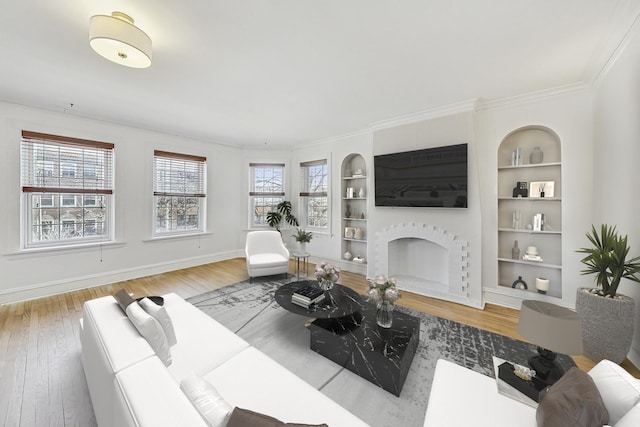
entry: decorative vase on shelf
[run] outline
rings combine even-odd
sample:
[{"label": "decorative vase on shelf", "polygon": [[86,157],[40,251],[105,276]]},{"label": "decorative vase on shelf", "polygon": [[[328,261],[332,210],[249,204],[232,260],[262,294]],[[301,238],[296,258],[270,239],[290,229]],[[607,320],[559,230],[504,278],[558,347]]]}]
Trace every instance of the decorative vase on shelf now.
[{"label": "decorative vase on shelf", "polygon": [[520,260],[520,250],[518,244],[518,240],[514,240],[514,245],[512,249],[512,259],[518,260],[519,258]]},{"label": "decorative vase on shelf", "polygon": [[539,164],[543,162],[543,153],[540,148],[541,147],[535,147],[531,153],[530,154],[530,164]]},{"label": "decorative vase on shelf", "polygon": [[357,227],[354,232],[354,238],[358,240],[363,240],[364,238],[364,233],[362,229],[358,227]]},{"label": "decorative vase on shelf", "polygon": [[538,292],[538,293],[545,294],[549,291],[550,285],[549,280],[545,278],[541,278],[537,277],[535,280],[536,280],[536,288]]},{"label": "decorative vase on shelf", "polygon": [[387,301],[382,301],[377,304],[376,321],[377,325],[383,328],[389,328],[392,326],[393,316],[394,304]]},{"label": "decorative vase on shelf", "polygon": [[364,198],[365,196],[365,191],[363,187],[361,187],[358,193],[358,197],[360,198]]},{"label": "decorative vase on shelf", "polygon": [[345,218],[349,218],[351,217],[351,213],[349,204],[347,204],[346,207]]}]

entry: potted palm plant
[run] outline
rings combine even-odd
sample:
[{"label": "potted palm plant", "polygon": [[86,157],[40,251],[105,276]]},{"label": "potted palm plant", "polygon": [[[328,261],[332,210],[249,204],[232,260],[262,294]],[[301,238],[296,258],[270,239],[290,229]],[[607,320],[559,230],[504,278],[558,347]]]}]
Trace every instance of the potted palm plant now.
[{"label": "potted palm plant", "polygon": [[280,227],[283,220],[290,225],[297,227],[299,224],[297,218],[293,215],[291,202],[286,200],[281,202],[277,205],[275,210],[268,213],[266,218],[267,224],[271,227],[275,228],[277,231],[281,232]]},{"label": "potted palm plant", "polygon": [[635,308],[634,299],[616,292],[623,278],[640,283],[640,257],[629,258],[630,249],[627,236],[619,236],[615,226],[602,224],[599,232],[593,225],[591,232],[586,235],[592,246],[587,248],[581,248],[577,252],[587,254],[580,261],[587,267],[580,272],[584,275],[595,275],[596,288],[578,288],[576,298],[576,310],[582,319],[584,354],[596,362],[606,358],[620,364],[629,352],[633,338]]},{"label": "potted palm plant", "polygon": [[298,228],[297,233],[293,236],[295,240],[299,243],[301,253],[306,253],[306,243],[310,242],[313,237],[312,233],[308,231],[303,230],[302,228]]}]

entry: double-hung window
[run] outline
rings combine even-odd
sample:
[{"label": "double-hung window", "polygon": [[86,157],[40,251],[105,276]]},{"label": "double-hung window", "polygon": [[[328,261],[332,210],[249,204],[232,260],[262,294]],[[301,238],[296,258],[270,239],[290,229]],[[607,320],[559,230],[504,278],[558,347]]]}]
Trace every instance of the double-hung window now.
[{"label": "double-hung window", "polygon": [[[23,238],[23,247],[33,247],[71,245],[96,241],[108,241],[113,239],[112,209],[113,199],[113,144],[26,131],[22,131],[21,154],[22,202],[24,219]],[[93,171],[89,175],[83,171]]]},{"label": "double-hung window", "polygon": [[155,150],[154,155],[154,235],[183,234],[203,232],[205,228],[206,172],[206,157],[174,153]]},{"label": "double-hung window", "polygon": [[328,174],[327,159],[312,161],[300,163],[300,204],[302,212],[302,227],[323,231],[328,231],[328,214],[329,210],[328,193]]},{"label": "double-hung window", "polygon": [[250,174],[249,181],[249,199],[251,227],[262,227],[267,225],[267,214],[272,211],[275,211],[278,204],[284,201],[285,194],[284,187],[284,177],[285,165],[281,163],[249,163],[249,170]]}]

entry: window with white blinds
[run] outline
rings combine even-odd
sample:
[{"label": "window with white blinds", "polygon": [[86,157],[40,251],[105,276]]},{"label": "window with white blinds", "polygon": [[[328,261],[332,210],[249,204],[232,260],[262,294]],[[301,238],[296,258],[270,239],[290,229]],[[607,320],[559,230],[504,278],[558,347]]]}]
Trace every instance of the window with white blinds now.
[{"label": "window with white blinds", "polygon": [[175,153],[156,150],[154,154],[154,168],[153,172],[154,192],[154,234],[158,235],[191,233],[204,231],[204,201],[206,197],[206,157]]},{"label": "window with white blinds", "polygon": [[318,160],[300,163],[300,204],[302,211],[302,223],[304,228],[320,230],[328,230],[328,214],[329,210],[328,187],[328,167],[326,159]]},{"label": "window with white blinds", "polygon": [[49,245],[70,245],[89,242],[95,240],[104,241],[113,239],[112,228],[113,160],[114,144],[26,131],[22,131],[21,148],[21,186],[23,198],[23,210],[25,227],[22,239],[25,247]]},{"label": "window with white blinds", "polygon": [[249,163],[249,187],[250,227],[262,227],[267,226],[267,214],[272,211],[276,211],[276,206],[285,199],[284,180],[285,164],[281,163]]}]

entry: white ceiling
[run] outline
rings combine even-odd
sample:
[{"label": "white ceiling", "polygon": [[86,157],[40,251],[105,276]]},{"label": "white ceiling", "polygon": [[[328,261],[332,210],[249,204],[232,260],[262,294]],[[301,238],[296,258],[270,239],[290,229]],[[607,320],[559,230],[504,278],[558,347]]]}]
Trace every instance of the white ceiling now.
[{"label": "white ceiling", "polygon": [[[185,0],[18,0],[4,2],[0,16],[0,100],[35,106],[230,145],[290,146],[366,129],[373,123],[477,98],[491,100],[569,85],[593,82],[640,13],[640,0]],[[88,45],[88,19],[95,14],[109,14],[116,9],[130,15],[153,40],[153,63],[149,69],[132,69],[113,64],[94,53]]]}]

